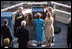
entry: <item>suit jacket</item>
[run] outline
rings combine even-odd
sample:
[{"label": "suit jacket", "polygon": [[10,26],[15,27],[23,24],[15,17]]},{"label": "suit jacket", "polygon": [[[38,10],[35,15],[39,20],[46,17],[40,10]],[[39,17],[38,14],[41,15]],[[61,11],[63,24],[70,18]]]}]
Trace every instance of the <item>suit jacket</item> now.
[{"label": "suit jacket", "polygon": [[9,26],[8,25],[4,25],[2,26],[1,27],[1,36],[3,36],[3,39],[8,38],[11,40],[12,40],[11,31]]},{"label": "suit jacket", "polygon": [[20,28],[17,28],[15,35],[18,39],[19,47],[20,48],[26,48],[27,47],[27,43],[29,40],[29,31],[23,27],[18,27]]},{"label": "suit jacket", "polygon": [[68,29],[67,36],[67,46],[68,44],[68,47],[71,42],[71,21],[68,25]]}]

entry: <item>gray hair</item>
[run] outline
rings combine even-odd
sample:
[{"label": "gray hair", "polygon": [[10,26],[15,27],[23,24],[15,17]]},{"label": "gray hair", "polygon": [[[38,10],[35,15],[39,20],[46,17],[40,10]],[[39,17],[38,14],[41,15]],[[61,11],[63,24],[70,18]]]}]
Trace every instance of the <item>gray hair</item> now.
[{"label": "gray hair", "polygon": [[23,7],[20,7],[18,8],[23,10]]},{"label": "gray hair", "polygon": [[54,9],[51,7],[49,7],[49,10],[52,11]]},{"label": "gray hair", "polygon": [[24,20],[20,23],[22,24],[20,25],[25,27],[26,25],[26,21]]}]

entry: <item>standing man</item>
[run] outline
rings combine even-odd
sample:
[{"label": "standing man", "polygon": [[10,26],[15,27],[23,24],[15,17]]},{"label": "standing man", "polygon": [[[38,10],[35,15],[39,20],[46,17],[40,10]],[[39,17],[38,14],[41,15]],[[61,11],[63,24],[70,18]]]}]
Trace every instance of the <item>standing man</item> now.
[{"label": "standing man", "polygon": [[21,23],[21,27],[18,27],[16,31],[15,36],[18,38],[19,48],[27,48],[27,46],[29,39],[29,31],[25,28],[26,26],[26,21],[24,19]]},{"label": "standing man", "polygon": [[24,16],[22,12],[23,12],[23,7],[19,7],[19,11],[17,13],[15,17],[15,25],[14,32],[16,32],[17,27],[20,27],[21,25],[21,21],[24,20]]},{"label": "standing man", "polygon": [[51,7],[49,7],[49,12],[51,13],[54,20],[54,24],[55,24],[56,18],[56,14],[53,8]]},{"label": "standing man", "polygon": [[71,18],[68,19],[69,23],[68,26],[67,37],[67,44],[68,48],[71,48]]},{"label": "standing man", "polygon": [[[1,26],[1,38],[3,35],[3,42],[4,40],[4,39],[9,38],[10,40],[10,44],[12,40],[12,39],[10,27],[8,25],[8,20],[6,19],[4,19],[4,24],[5,25]],[[4,42],[3,43],[4,45]]]}]

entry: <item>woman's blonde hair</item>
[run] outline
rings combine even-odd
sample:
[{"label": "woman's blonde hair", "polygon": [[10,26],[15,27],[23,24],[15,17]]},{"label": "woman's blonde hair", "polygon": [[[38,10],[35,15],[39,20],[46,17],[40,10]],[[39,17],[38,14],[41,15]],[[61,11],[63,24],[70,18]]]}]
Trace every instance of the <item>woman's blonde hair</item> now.
[{"label": "woman's blonde hair", "polygon": [[19,7],[18,9],[22,9],[23,11],[23,7]]},{"label": "woman's blonde hair", "polygon": [[50,12],[49,11],[46,15],[46,17],[50,18],[52,16]]},{"label": "woman's blonde hair", "polygon": [[9,37],[8,39],[7,37],[5,40],[4,38],[4,43],[5,45],[9,45],[10,41]]}]

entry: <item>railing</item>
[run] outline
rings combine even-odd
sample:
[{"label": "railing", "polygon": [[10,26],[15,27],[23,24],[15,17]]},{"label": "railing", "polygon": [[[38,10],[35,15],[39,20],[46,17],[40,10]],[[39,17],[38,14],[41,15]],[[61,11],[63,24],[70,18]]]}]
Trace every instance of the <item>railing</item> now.
[{"label": "railing", "polygon": [[[56,21],[59,21],[67,24],[69,22],[66,20],[69,20],[67,19],[71,17],[71,13],[69,12],[64,11],[59,9],[56,9],[56,4],[58,6],[67,7],[65,8],[70,8],[71,10],[71,6],[66,5],[59,3],[55,2],[51,2],[53,5],[53,9],[55,10],[56,16]],[[34,2],[30,3],[32,2],[23,2],[18,4],[17,4],[10,7],[4,8],[6,9],[1,9],[1,12],[4,11],[14,8],[18,6],[23,6],[25,4],[33,4],[31,3],[36,4],[38,4]],[[37,3],[39,4],[47,4],[47,2],[41,2],[43,3]],[[13,17],[15,15],[17,11],[15,11],[14,13],[13,11]]]},{"label": "railing", "polygon": [[54,4],[53,8],[54,6],[54,10],[56,8],[55,5],[56,5],[65,7],[70,8],[72,7],[64,4],[63,4],[55,2],[50,2],[53,4]]},{"label": "railing", "polygon": [[[19,6],[23,6],[25,3],[25,5],[30,4],[47,4],[47,2],[23,2],[18,4],[5,8],[6,9],[1,9],[1,12],[9,10],[13,8],[15,8]],[[18,12],[16,11],[12,13],[13,15],[13,24],[15,19],[15,14]],[[28,9],[24,9],[25,12],[26,10],[26,12],[23,13],[27,13],[27,11],[30,12],[32,12],[30,10],[28,11]]]},{"label": "railing", "polygon": [[63,10],[57,9],[56,8],[56,4],[58,6],[67,7],[65,8],[70,8],[71,10],[71,6],[66,5],[59,3],[55,2],[51,2],[53,5],[53,9],[55,10],[56,16],[56,21],[62,22],[68,24],[68,22],[69,24],[68,19],[71,18],[71,13]]},{"label": "railing", "polygon": [[47,2],[36,2],[38,3],[34,2],[24,2],[17,4],[10,7],[4,8],[6,9],[1,9],[1,12],[4,11],[14,8],[21,5],[22,7],[24,3],[25,4],[47,4]]},{"label": "railing", "polygon": [[8,7],[4,9],[1,10],[1,12],[11,9],[24,4],[23,2],[18,4],[17,4],[10,7]]}]

